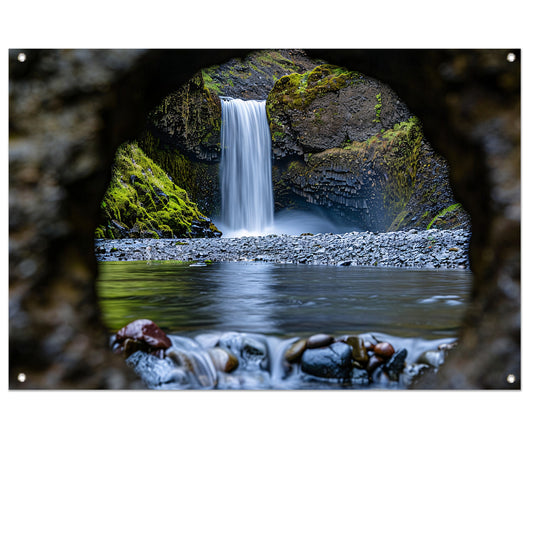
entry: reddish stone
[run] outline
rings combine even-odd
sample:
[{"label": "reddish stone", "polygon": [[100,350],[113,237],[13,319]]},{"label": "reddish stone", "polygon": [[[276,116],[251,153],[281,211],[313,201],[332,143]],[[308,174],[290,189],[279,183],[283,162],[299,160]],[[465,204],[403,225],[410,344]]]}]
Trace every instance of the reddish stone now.
[{"label": "reddish stone", "polygon": [[376,344],[373,350],[375,354],[381,357],[388,358],[389,358],[393,355],[395,351],[393,347],[390,343],[386,342],[381,342],[377,344]]},{"label": "reddish stone", "polygon": [[117,332],[116,337],[116,341],[124,341],[127,339],[132,339],[145,342],[150,348],[160,348],[165,349],[171,347],[171,342],[167,335],[153,322],[147,319],[138,319],[128,324]]}]

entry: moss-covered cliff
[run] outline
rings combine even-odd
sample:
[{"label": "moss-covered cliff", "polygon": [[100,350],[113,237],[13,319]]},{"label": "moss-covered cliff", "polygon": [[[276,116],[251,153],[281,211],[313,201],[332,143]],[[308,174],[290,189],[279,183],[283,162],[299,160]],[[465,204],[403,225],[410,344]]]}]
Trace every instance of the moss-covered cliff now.
[{"label": "moss-covered cliff", "polygon": [[148,122],[148,130],[171,149],[177,149],[191,157],[203,161],[211,161],[218,158],[220,151],[220,137],[221,119],[220,100],[211,90],[205,87],[202,74],[198,73],[185,85],[166,97],[154,111],[150,114]]},{"label": "moss-covered cliff", "polygon": [[[424,138],[421,124],[387,85],[356,72],[332,65],[320,64],[310,71],[287,75],[277,81],[267,99],[267,110],[270,123],[275,161],[273,175],[278,207],[289,207],[299,197],[310,203],[327,207],[348,218],[357,228],[384,231],[424,226],[443,208],[455,202],[448,184],[446,163],[431,150]],[[462,209],[457,208],[456,217],[438,218],[444,228],[467,224],[467,218]]]},{"label": "moss-covered cliff", "polygon": [[363,141],[385,129],[389,129],[397,123],[407,120],[411,115],[408,109],[387,86],[360,73],[332,65],[321,64],[309,71],[300,74],[294,73],[280,78],[273,87],[267,98],[267,111],[272,131],[272,147],[275,158],[312,153],[340,146],[350,141]]},{"label": "moss-covered cliff", "polygon": [[199,161],[176,148],[173,148],[147,130],[137,142],[147,156],[172,177],[176,185],[187,191],[190,199],[197,204],[201,211],[211,215],[218,212],[220,203],[218,165],[211,162]]},{"label": "moss-covered cliff", "polygon": [[186,191],[175,184],[171,176],[162,170],[154,161],[147,157],[136,142],[123,144],[117,152],[112,173],[112,179],[101,205],[102,221],[96,231],[96,238],[118,238],[131,237],[168,238],[184,236],[213,236],[219,234],[217,229],[199,210],[195,203],[190,200]]}]

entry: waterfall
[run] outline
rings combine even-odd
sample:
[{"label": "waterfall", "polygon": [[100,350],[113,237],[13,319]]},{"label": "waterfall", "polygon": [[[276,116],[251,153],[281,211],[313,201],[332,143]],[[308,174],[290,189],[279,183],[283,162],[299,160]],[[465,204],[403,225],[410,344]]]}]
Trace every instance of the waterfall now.
[{"label": "waterfall", "polygon": [[266,233],[273,224],[273,198],[271,168],[271,142],[270,131],[267,119],[265,101],[232,99],[222,97],[222,115],[221,144],[222,150],[220,168],[222,223],[230,233],[254,235]]}]

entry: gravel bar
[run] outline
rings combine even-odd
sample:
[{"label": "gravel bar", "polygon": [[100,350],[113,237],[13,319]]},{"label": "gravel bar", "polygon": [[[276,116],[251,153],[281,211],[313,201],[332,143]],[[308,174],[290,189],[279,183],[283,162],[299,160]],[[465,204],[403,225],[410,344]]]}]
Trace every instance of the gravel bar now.
[{"label": "gravel bar", "polygon": [[260,261],[269,263],[350,266],[462,269],[469,269],[468,251],[471,232],[464,230],[413,230],[381,233],[365,232],[355,232],[340,234],[304,234],[300,236],[278,235],[232,238],[156,239],[97,239],[94,243],[97,261],[129,261],[174,260],[187,262]]}]

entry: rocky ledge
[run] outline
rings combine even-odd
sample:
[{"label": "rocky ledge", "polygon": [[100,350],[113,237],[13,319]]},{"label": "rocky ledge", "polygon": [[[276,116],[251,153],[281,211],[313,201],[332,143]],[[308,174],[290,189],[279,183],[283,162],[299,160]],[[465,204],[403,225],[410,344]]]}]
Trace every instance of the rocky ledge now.
[{"label": "rocky ledge", "polygon": [[320,265],[357,266],[464,269],[469,268],[469,250],[470,233],[465,230],[421,230],[413,230],[388,233],[356,232],[341,234],[303,234],[299,236],[275,235],[251,237],[210,239],[206,238],[184,239],[123,239],[117,240],[99,239],[95,241],[96,258],[100,261],[122,261],[175,260],[188,262],[259,261],[274,263],[294,263]]}]

